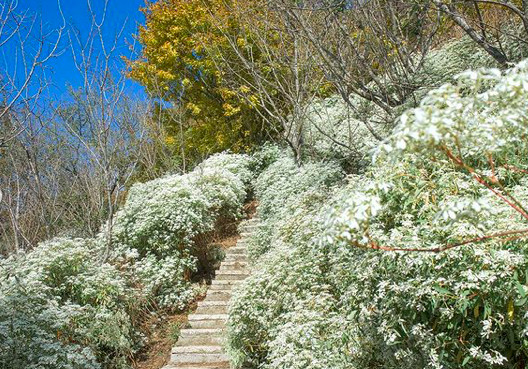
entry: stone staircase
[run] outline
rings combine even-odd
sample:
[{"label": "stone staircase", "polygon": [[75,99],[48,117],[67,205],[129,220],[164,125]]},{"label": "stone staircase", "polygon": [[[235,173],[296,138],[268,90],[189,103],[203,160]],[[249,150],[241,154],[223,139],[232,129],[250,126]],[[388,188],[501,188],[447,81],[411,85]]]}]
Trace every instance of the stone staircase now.
[{"label": "stone staircase", "polygon": [[162,369],[221,369],[230,368],[229,361],[224,349],[225,333],[225,325],[228,315],[228,308],[232,293],[232,289],[242,282],[249,274],[247,254],[247,239],[256,228],[258,220],[254,218],[244,222],[241,235],[235,247],[228,248],[225,252],[226,256],[215,276],[204,300],[199,302],[197,310],[188,317],[190,328],[181,330],[179,339],[172,351],[170,362]]}]

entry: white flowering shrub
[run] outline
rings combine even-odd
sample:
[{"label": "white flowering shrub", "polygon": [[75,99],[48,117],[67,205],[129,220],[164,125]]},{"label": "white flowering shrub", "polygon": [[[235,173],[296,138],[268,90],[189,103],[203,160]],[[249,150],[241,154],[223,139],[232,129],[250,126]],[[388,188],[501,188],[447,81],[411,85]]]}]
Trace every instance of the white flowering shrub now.
[{"label": "white flowering shrub", "polygon": [[97,369],[101,368],[92,350],[75,341],[77,337],[73,331],[77,320],[83,316],[82,308],[78,305],[62,304],[51,298],[46,292],[46,286],[38,282],[33,282],[29,285],[16,282],[12,280],[8,282],[3,281],[0,290],[0,367],[14,369],[67,369],[76,368]]},{"label": "white flowering shrub", "polygon": [[307,152],[313,157],[321,159],[330,159],[339,161],[354,171],[362,171],[370,164],[372,151],[380,143],[369,130],[364,122],[368,122],[378,136],[385,137],[389,134],[386,125],[369,123],[379,119],[385,113],[374,104],[370,103],[358,96],[351,95],[350,99],[357,109],[353,109],[345,103],[341,97],[336,95],[325,99],[318,100],[309,105],[305,119],[304,132],[303,136]]},{"label": "white flowering shrub", "polygon": [[228,171],[237,176],[246,186],[254,178],[253,165],[253,158],[247,155],[241,154],[220,153],[213,155],[199,164],[195,171],[208,168],[210,169],[223,170]]},{"label": "white flowering shrub", "polygon": [[252,171],[254,176],[253,180],[272,164],[284,155],[284,149],[277,145],[272,143],[265,143],[256,150],[251,156],[251,162],[250,167]]},{"label": "white flowering shrub", "polygon": [[287,152],[283,152],[282,156],[266,168],[255,181],[254,188],[256,196],[259,200],[258,214],[261,220],[259,227],[256,232],[256,236],[250,241],[249,250],[250,257],[254,259],[266,252],[273,244],[272,240],[277,237],[278,232],[287,231],[282,229],[283,221],[292,216],[291,212],[300,209],[299,204],[304,201],[302,197],[307,197],[308,193],[332,186],[340,181],[343,177],[343,172],[339,165],[333,162],[307,163],[300,168]]},{"label": "white flowering shrub", "polygon": [[253,175],[250,168],[251,158],[245,155],[217,154],[206,160],[189,173],[184,175],[173,175],[148,182],[134,185],[130,191],[125,206],[116,214],[113,234],[117,245],[118,252],[115,258],[127,266],[130,277],[141,286],[146,298],[154,298],[160,306],[175,309],[182,309],[195,297],[188,275],[196,270],[197,256],[200,251],[195,249],[204,246],[197,243],[198,237],[212,231],[220,218],[238,218],[246,195],[246,188]]},{"label": "white flowering shrub", "polygon": [[0,368],[19,369],[33,368],[38,369],[111,369],[130,368],[130,359],[145,343],[142,325],[146,307],[156,306],[181,311],[196,297],[198,287],[191,285],[190,274],[196,267],[198,248],[203,247],[200,238],[213,230],[216,223],[224,218],[232,220],[240,215],[246,195],[246,189],[253,175],[251,168],[252,158],[244,155],[218,154],[205,161],[192,172],[181,176],[169,176],[132,187],[126,205],[117,213],[114,220],[112,249],[108,251],[106,232],[102,231],[96,239],[79,239],[59,238],[44,242],[32,251],[0,260]]},{"label": "white flowering shrub", "polygon": [[79,239],[55,239],[41,244],[32,252],[13,256],[0,262],[0,335],[2,339],[4,358],[0,353],[0,366],[12,368],[40,367],[53,368],[83,368],[102,367],[123,368],[127,366],[127,359],[134,351],[134,346],[138,343],[130,317],[134,294],[116,268],[97,259],[101,247],[94,241]]},{"label": "white flowering shrub", "polygon": [[[269,251],[255,263],[257,270],[240,289],[230,311],[229,326],[229,350],[235,364],[239,367],[246,364],[261,368],[410,368],[520,368],[527,361],[528,275],[527,231],[528,175],[527,107],[528,95],[528,64],[524,62],[509,71],[486,70],[462,74],[454,83],[432,91],[418,107],[403,114],[393,135],[377,149],[374,165],[363,175],[349,176],[347,185],[335,190],[324,189],[317,197],[313,190],[305,189],[306,198],[312,200],[308,208],[301,200],[297,208],[267,204],[265,190],[269,185],[262,181],[261,201],[271,218],[282,219],[270,240]],[[291,176],[285,175],[282,181],[286,184]]]}]

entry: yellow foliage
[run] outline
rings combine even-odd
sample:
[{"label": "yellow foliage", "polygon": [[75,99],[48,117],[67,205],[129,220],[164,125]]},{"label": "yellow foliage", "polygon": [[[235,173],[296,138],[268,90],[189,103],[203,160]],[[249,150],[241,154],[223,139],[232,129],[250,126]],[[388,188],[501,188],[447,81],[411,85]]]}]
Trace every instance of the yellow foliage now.
[{"label": "yellow foliage", "polygon": [[165,139],[166,144],[170,146],[174,145],[176,141],[174,137],[175,136],[167,136]]},{"label": "yellow foliage", "polygon": [[[262,134],[257,114],[245,100],[239,97],[237,88],[230,87],[224,79],[224,74],[218,67],[219,59],[215,59],[216,55],[228,55],[233,52],[224,35],[241,35],[240,20],[234,19],[236,15],[226,7],[230,6],[230,0],[160,0],[156,2],[148,2],[143,11],[147,22],[139,29],[138,38],[142,46],[141,57],[135,60],[128,60],[129,76],[142,84],[153,94],[167,101],[173,101],[179,105],[184,102],[186,118],[185,123],[185,145],[201,155],[227,149],[238,151],[250,146],[255,137]],[[168,118],[164,123],[168,131],[176,131],[175,122]],[[241,3],[246,2],[246,6],[251,4],[250,0],[239,1]],[[238,37],[239,42],[244,42],[245,37]]]},{"label": "yellow foliage", "polygon": [[228,116],[233,116],[237,114],[241,111],[241,109],[238,105],[238,107],[235,107],[228,103],[225,103],[223,106],[225,112],[224,113],[225,116],[230,117]]}]

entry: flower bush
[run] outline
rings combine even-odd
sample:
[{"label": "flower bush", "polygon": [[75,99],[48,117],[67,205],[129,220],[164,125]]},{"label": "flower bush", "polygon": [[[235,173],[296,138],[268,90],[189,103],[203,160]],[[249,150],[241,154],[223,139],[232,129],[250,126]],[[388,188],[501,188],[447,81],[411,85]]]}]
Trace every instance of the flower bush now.
[{"label": "flower bush", "polygon": [[285,219],[290,218],[295,209],[299,209],[299,204],[304,202],[309,204],[308,193],[330,187],[340,181],[344,175],[340,166],[334,162],[314,163],[307,163],[299,168],[292,157],[284,152],[263,171],[255,182],[254,189],[256,196],[259,200],[258,214],[262,222],[256,231],[256,235],[250,242],[248,250],[251,258],[255,259],[267,251],[273,244],[272,240],[278,236],[277,232],[282,232],[282,225]]},{"label": "flower bush", "polygon": [[108,250],[107,232],[103,230],[96,239],[79,239],[59,238],[42,243],[32,251],[0,260],[0,367],[13,369],[42,368],[56,369],[129,368],[131,357],[143,346],[145,339],[141,325],[147,307],[157,306],[173,310],[184,310],[195,297],[197,288],[191,282],[190,275],[197,267],[199,249],[205,246],[202,238],[214,229],[217,222],[224,218],[233,220],[241,215],[242,206],[246,198],[246,189],[252,177],[252,159],[248,156],[223,153],[212,156],[188,174],[169,176],[145,183],[134,185],[130,190],[126,203],[114,217],[112,248]]},{"label": "flower bush", "polygon": [[66,304],[61,304],[46,293],[46,286],[38,282],[22,285],[17,282],[10,281],[9,286],[3,281],[0,296],[0,367],[4,368],[59,369],[81,368],[92,369],[97,369],[101,368],[92,349],[76,342],[71,338],[76,336],[73,331],[77,319],[83,316],[82,308],[78,305]]},{"label": "flower bush", "polygon": [[[383,115],[383,111],[375,105],[357,96],[352,95],[350,99],[357,108],[353,109],[346,104],[341,97],[337,95],[314,102],[309,107],[305,120],[305,126],[304,141],[311,156],[320,159],[335,160],[347,166],[350,171],[361,172],[370,164],[372,152],[379,142],[369,130],[365,122],[377,121],[377,116]],[[385,125],[369,123],[378,136],[385,137],[389,134],[388,130]]]},{"label": "flower bush", "polygon": [[115,216],[114,233],[117,251],[115,258],[126,265],[131,279],[141,286],[146,298],[154,298],[160,306],[181,309],[188,304],[194,295],[189,276],[196,268],[198,248],[203,246],[196,242],[198,238],[214,229],[216,221],[221,217],[234,218],[238,217],[246,196],[246,187],[252,176],[250,168],[251,158],[245,155],[217,154],[205,161],[188,174],[169,176],[145,183],[134,185],[130,191],[125,205]]},{"label": "flower bush", "polygon": [[[0,267],[2,278],[0,304],[0,335],[6,338],[2,342],[7,346],[1,351],[6,353],[6,357],[0,359],[0,363],[6,367],[19,368],[23,363],[28,366],[56,368],[87,367],[97,367],[101,364],[117,368],[126,367],[128,358],[133,352],[138,341],[129,314],[133,305],[134,290],[130,291],[126,281],[115,267],[97,260],[99,246],[94,240],[72,239],[55,239],[41,244],[32,252],[13,256],[1,262]],[[17,352],[12,357],[9,352]]]},{"label": "flower bush", "polygon": [[[528,261],[526,247],[527,160],[527,133],[528,63],[522,62],[510,71],[486,70],[463,73],[454,82],[429,93],[418,107],[403,114],[394,132],[376,151],[373,163],[364,174],[349,176],[346,185],[334,188],[299,187],[296,206],[287,207],[271,189],[266,177],[257,179],[257,195],[261,201],[264,223],[275,224],[270,243],[255,265],[257,271],[244,283],[231,307],[229,322],[229,351],[237,367],[247,364],[261,368],[472,368],[493,367],[520,368],[528,361],[527,318]],[[288,189],[297,178],[286,172],[277,179]]]}]

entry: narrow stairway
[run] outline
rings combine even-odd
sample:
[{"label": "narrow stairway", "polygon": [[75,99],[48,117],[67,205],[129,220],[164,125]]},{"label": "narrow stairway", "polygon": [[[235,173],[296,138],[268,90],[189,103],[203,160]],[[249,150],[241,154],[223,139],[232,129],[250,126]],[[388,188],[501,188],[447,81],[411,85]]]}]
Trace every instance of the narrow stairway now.
[{"label": "narrow stairway", "polygon": [[258,219],[254,218],[244,222],[242,229],[241,237],[235,246],[225,250],[225,258],[215,276],[204,300],[198,303],[198,309],[188,317],[190,328],[181,330],[179,339],[172,350],[170,362],[163,369],[224,369],[230,367],[228,358],[224,351],[225,333],[225,325],[228,315],[228,308],[232,293],[232,289],[243,281],[249,274],[247,254],[247,240],[256,227]]}]

